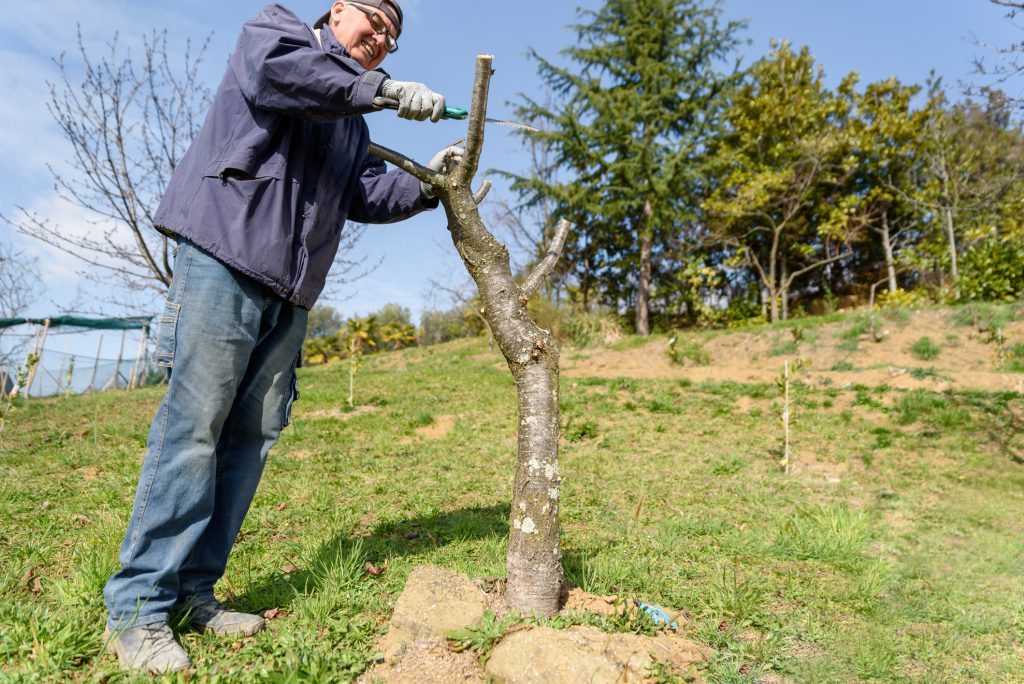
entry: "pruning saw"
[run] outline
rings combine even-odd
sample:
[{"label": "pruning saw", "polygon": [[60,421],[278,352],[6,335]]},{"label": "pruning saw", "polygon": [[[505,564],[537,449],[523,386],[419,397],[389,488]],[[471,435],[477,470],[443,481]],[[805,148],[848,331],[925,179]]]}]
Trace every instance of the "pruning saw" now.
[{"label": "pruning saw", "polygon": [[[538,132],[540,130],[527,124],[485,117],[485,121],[492,124],[521,129],[534,132]],[[456,120],[464,120],[468,118],[469,111],[465,109],[447,106],[442,117],[443,119]],[[374,99],[374,104],[383,108],[398,110],[399,102],[393,99],[379,97]]]}]

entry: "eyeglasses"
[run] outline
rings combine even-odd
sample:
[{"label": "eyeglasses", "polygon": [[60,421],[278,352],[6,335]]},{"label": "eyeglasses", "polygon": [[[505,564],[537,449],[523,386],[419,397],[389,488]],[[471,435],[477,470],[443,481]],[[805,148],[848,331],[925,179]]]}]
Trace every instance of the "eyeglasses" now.
[{"label": "eyeglasses", "polygon": [[372,30],[377,34],[385,36],[385,43],[389,53],[395,53],[398,49],[397,39],[393,37],[386,24],[379,14],[372,10],[361,6],[355,2],[348,2],[349,5],[366,15],[369,21]]}]

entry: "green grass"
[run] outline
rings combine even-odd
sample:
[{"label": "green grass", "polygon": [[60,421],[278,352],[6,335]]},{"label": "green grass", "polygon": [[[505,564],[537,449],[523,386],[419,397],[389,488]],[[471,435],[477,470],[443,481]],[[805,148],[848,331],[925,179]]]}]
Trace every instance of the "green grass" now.
[{"label": "green grass", "polygon": [[[684,633],[716,650],[704,674],[708,682],[1020,682],[1024,617],[1024,530],[1019,512],[1024,508],[1024,400],[1015,393],[941,393],[868,387],[793,387],[792,445],[795,473],[786,477],[776,466],[782,436],[774,384],[562,376],[562,539],[567,578],[590,592],[643,600],[685,612]],[[348,389],[344,364],[300,369],[302,396],[268,467],[217,594],[240,610],[283,610],[265,632],[239,644],[187,631],[181,635],[200,682],[341,681],[354,679],[371,665],[394,602],[413,568],[431,562],[483,578],[503,577],[516,440],[515,402],[508,374],[482,342],[471,341],[368,357],[357,379],[358,410],[341,415]],[[151,418],[161,389],[20,402],[10,417],[0,450],[0,681],[124,681],[111,657],[101,654],[104,611],[100,591],[117,558]],[[591,624],[607,630],[650,632],[652,625],[628,611],[619,617],[561,616],[544,624]],[[514,621],[491,618],[456,640],[483,655]],[[449,422],[458,417],[441,439],[418,435],[411,428]],[[367,562],[385,570],[377,577],[363,571]],[[672,681],[672,672],[659,670],[651,678]]]},{"label": "green grass", "polygon": [[935,359],[940,354],[940,348],[930,337],[924,336],[915,341],[910,348],[910,352],[916,359],[927,361]]}]

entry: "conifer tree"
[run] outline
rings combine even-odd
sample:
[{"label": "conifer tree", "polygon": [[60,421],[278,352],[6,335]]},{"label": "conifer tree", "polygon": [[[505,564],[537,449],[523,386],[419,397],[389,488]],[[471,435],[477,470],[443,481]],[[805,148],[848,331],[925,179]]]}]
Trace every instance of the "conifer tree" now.
[{"label": "conifer tree", "polygon": [[633,307],[637,334],[650,334],[651,295],[679,279],[671,277],[670,245],[678,244],[678,231],[697,222],[691,219],[699,206],[701,153],[717,124],[721,93],[733,77],[721,71],[737,44],[737,33],[743,24],[722,19],[720,3],[701,0],[607,0],[598,10],[580,12],[576,43],[562,52],[571,65],[562,68],[533,51],[540,75],[557,104],[547,105],[526,96],[516,114],[541,126],[539,136],[547,147],[549,163],[560,172],[558,181],[536,175],[528,178],[507,174],[524,203],[555,197],[558,215],[578,226],[574,239],[566,249],[586,306],[596,293],[607,304]]}]

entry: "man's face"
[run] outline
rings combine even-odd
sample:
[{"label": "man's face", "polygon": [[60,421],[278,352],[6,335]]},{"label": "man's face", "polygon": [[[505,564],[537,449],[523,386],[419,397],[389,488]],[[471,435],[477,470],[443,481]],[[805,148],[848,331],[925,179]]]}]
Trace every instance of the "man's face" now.
[{"label": "man's face", "polygon": [[347,49],[350,55],[366,69],[373,69],[380,65],[388,54],[386,36],[376,33],[371,24],[371,19],[365,12],[374,13],[393,36],[397,34],[389,18],[375,8],[364,6],[358,6],[339,0],[332,6],[330,25],[335,37],[341,45]]}]

